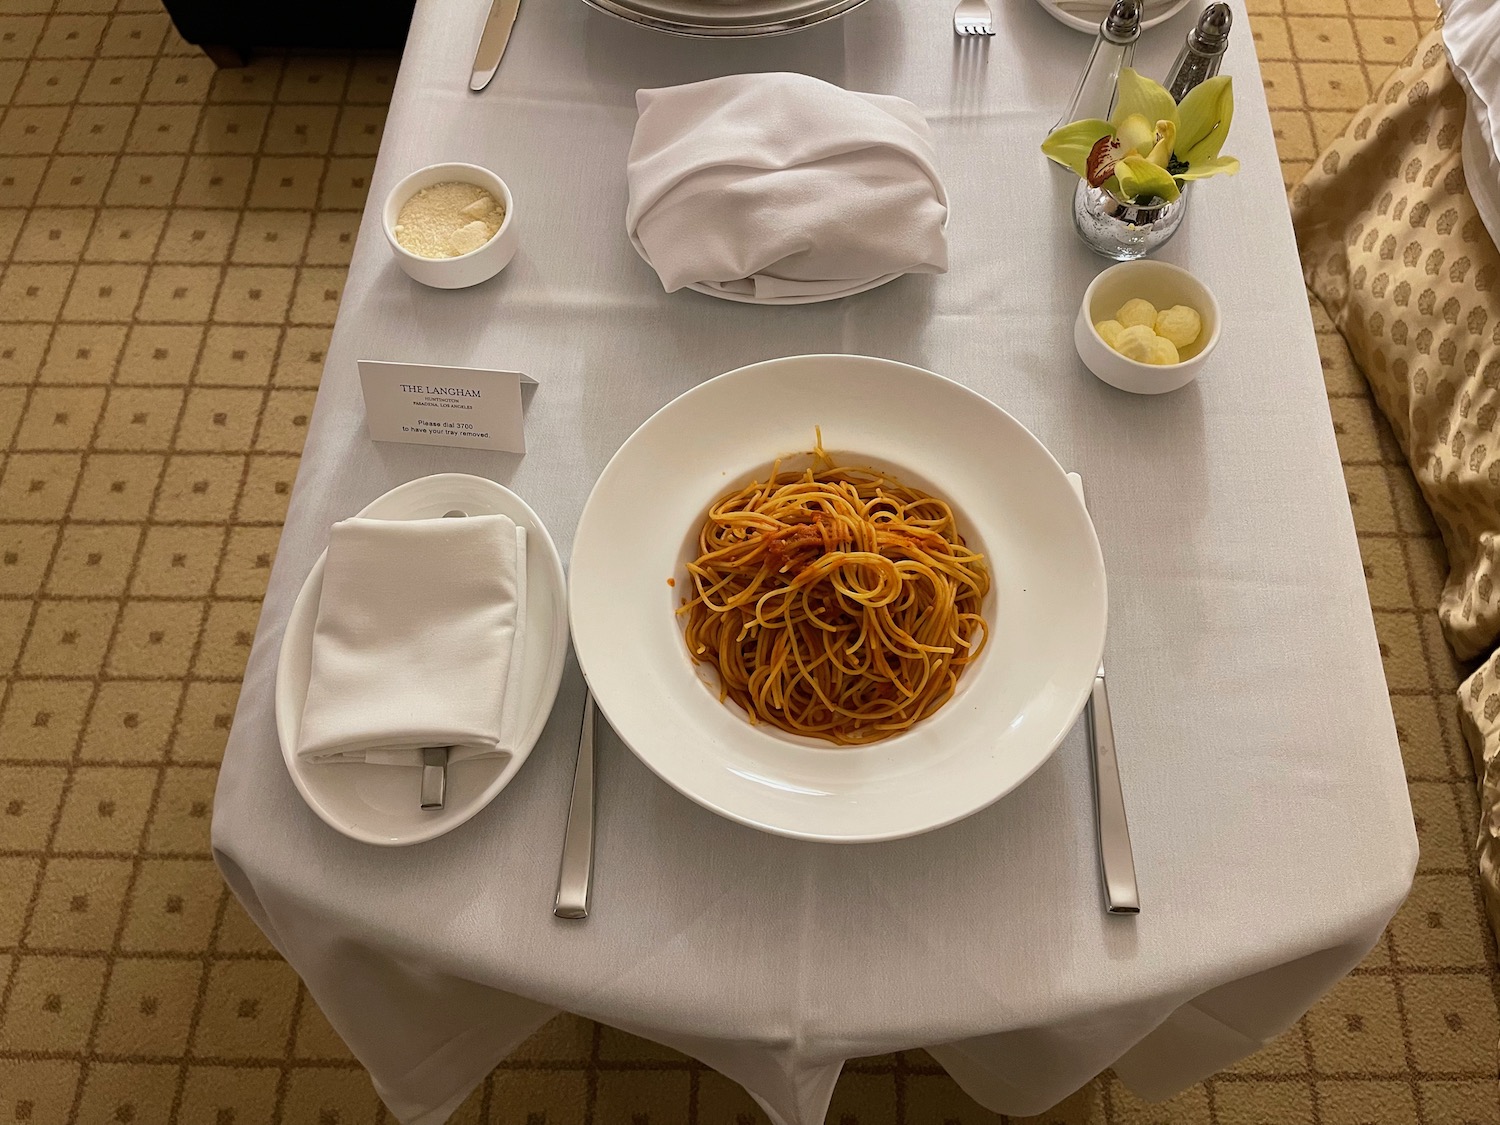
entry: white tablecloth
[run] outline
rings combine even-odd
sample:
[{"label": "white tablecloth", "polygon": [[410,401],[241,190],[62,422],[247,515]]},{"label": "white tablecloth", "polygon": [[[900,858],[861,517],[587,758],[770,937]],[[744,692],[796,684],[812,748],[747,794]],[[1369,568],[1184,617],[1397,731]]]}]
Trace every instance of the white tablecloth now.
[{"label": "white tablecloth", "polygon": [[[1227,63],[1240,101],[1227,150],[1245,160],[1242,175],[1197,186],[1184,229],[1160,256],[1193,268],[1216,292],[1227,317],[1219,349],[1198,384],[1163,398],[1131,397],[1092,379],[1073,353],[1070,330],[1081,291],[1102,264],[1073,238],[1068,202],[1074,181],[1047,165],[1036,146],[1066,99],[1090,44],[1023,0],[997,2],[998,34],[988,45],[954,43],[949,0],[872,0],[840,22],[793,36],[726,46],[666,37],[598,15],[576,0],[526,0],[499,75],[482,96],[465,89],[482,0],[422,0],[417,9],[299,477],[219,783],[213,841],[225,875],[405,1122],[438,1123],[498,1060],[559,1009],[576,1012],[680,1048],[744,1084],[780,1123],[818,1123],[845,1058],[925,1045],[979,1101],[1002,1112],[1040,1112],[1110,1065],[1144,1096],[1165,1096],[1250,1052],[1286,1026],[1369,950],[1408,889],[1417,853],[1400,759],[1263,96],[1242,6]],[[658,406],[712,375],[772,355],[851,351],[908,361],[962,380],[1013,412],[1085,480],[1111,578],[1107,662],[1144,911],[1133,920],[1102,911],[1082,726],[1020,790],[969,821],[908,841],[844,848],[783,840],[720,820],[659,782],[613,737],[603,739],[594,910],[586,923],[558,921],[549,912],[582,706],[582,682],[571,662],[549,728],[517,779],[470,824],[436,841],[400,851],[361,846],[325,827],[297,798],[277,750],[272,704],[276,655],[291,602],[335,522],[398,482],[439,470],[488,474],[527,498],[567,553],[583,501],[609,455]],[[832,304],[762,309],[662,289],[626,241],[624,167],[637,89],[755,69],[790,69],[916,102],[932,121],[952,203],[952,269]],[[413,167],[450,158],[481,163],[503,174],[515,192],[522,250],[500,278],[464,292],[426,290],[399,273],[376,226],[384,192]],[[525,457],[369,442],[354,364],[359,357],[518,369],[535,377]],[[1146,36],[1137,62],[1162,76],[1192,19],[1188,12]]]}]

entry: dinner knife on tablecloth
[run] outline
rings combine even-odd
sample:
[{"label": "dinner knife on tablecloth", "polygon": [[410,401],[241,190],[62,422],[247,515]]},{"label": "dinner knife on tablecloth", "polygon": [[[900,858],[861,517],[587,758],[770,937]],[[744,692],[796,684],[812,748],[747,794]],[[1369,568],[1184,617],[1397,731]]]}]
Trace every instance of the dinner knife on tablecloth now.
[{"label": "dinner knife on tablecloth", "polygon": [[[1117,761],[1104,665],[1101,658],[1086,711],[1091,757],[1100,868],[1108,911],[1115,914],[1136,914],[1140,912],[1139,895],[1128,825]],[[1082,502],[1084,498],[1081,476],[1068,472],[1068,480]]]},{"label": "dinner knife on tablecloth", "polygon": [[493,0],[492,4],[482,30],[474,61],[469,87],[473,91],[482,91],[492,78],[498,67],[507,45],[520,5],[520,0]]},{"label": "dinner knife on tablecloth", "polygon": [[585,688],[586,697],[572,791],[565,828],[557,889],[553,912],[558,918],[583,919],[588,917],[591,892],[595,821],[596,817],[594,781],[595,763],[596,710],[592,693]]}]

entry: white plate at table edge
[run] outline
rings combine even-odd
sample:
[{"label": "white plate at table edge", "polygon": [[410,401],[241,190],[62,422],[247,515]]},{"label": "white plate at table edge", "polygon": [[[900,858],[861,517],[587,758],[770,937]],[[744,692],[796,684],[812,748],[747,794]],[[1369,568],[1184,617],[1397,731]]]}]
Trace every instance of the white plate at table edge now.
[{"label": "white plate at table edge", "polygon": [[906,275],[901,272],[893,272],[865,281],[853,284],[850,288],[827,294],[795,295],[761,298],[755,296],[717,289],[702,283],[692,283],[684,287],[695,292],[727,301],[767,306],[785,306],[827,302],[860,294],[884,285]]},{"label": "white plate at table edge", "polygon": [[[543,522],[520,497],[495,481],[468,474],[442,473],[410,480],[377,497],[356,514],[362,517],[392,519],[435,518],[456,507],[470,514],[505,514],[527,530],[527,620],[522,687],[528,697],[522,708],[525,725],[514,755],[477,759],[450,767],[449,800],[441,812],[422,812],[419,807],[419,770],[354,763],[306,763],[295,754],[310,670],[312,640],[326,560],[326,549],[319,556],[297,596],[287,622],[278,658],[275,691],[276,726],[283,757],[294,785],[309,807],[329,826],[352,839],[381,846],[406,846],[433,839],[467,822],[497,796],[524,764],[549,718],[561,682],[568,643],[565,577],[558,552]],[[338,815],[330,805],[332,794],[363,782],[384,785],[410,781],[411,826],[381,832]],[[459,769],[478,784],[455,784]],[[473,796],[461,799],[466,788]]]},{"label": "white plate at table edge", "polygon": [[[1097,34],[1100,23],[1108,12],[1110,5],[1103,2],[1099,3],[1100,13],[1099,18],[1091,22],[1081,17],[1069,13],[1052,0],[1035,0],[1039,5],[1056,19],[1072,29],[1091,34]],[[1174,16],[1187,4],[1189,0],[1172,0],[1165,10],[1150,16],[1141,23],[1142,30],[1154,28]],[[1157,5],[1148,1],[1145,6],[1147,10],[1154,9]]]},{"label": "white plate at table edge", "polygon": [[[913,271],[897,271],[884,274],[871,279],[851,283],[848,288],[827,294],[795,295],[762,298],[749,294],[736,293],[715,288],[704,283],[690,283],[683,288],[726,301],[766,306],[788,306],[827,302],[860,294],[882,286],[905,276]],[[650,263],[641,247],[632,238],[632,244],[643,261]],[[943,231],[947,231],[951,218],[951,203],[942,223]],[[934,273],[923,276],[940,276]]]},{"label": "white plate at table edge", "polygon": [[784,5],[785,10],[778,12],[775,0],[762,1],[758,15],[745,17],[743,8],[756,8],[756,4],[740,4],[741,14],[738,20],[732,15],[708,22],[696,22],[686,13],[659,6],[633,4],[626,0],[585,0],[586,4],[598,11],[654,30],[681,36],[708,39],[744,39],[789,34],[844,15],[862,4],[865,0],[828,0],[821,4],[798,4]]},{"label": "white plate at table edge", "polygon": [[[952,380],[912,365],[864,356],[820,355],[765,361],[729,372],[685,392],[644,422],[608,463],[584,507],[574,542],[569,601],[575,654],[603,715],[638,758],[669,785],[706,808],[746,826],[797,839],[849,843],[898,839],[943,827],[985,808],[1018,786],[1048,759],[1072,728],[1090,693],[1103,647],[1107,613],[1104,567],[1092,522],[1055,457],[1024,426],[992,401]],[[847,464],[874,464],[951,502],[966,536],[990,557],[995,586],[985,608],[997,639],[965,674],[953,699],[908,731],[865,747],[839,748],[751,724],[733,702],[723,702],[688,656],[674,610],[703,511],[724,489],[764,471],[775,457],[810,446],[814,422],[820,417],[825,444]],[[637,526],[630,497],[652,495],[652,535]],[[752,405],[756,395],[799,407],[766,414]],[[1025,480],[1027,485],[996,493],[994,481]],[[721,424],[730,418],[761,417],[761,426]],[[631,636],[628,661],[619,651],[620,636]]]}]

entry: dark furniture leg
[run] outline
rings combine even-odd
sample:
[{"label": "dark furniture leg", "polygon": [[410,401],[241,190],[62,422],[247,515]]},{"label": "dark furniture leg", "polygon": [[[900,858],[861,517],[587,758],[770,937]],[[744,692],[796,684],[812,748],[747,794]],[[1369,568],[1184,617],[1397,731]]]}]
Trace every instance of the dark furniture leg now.
[{"label": "dark furniture leg", "polygon": [[240,68],[246,66],[249,60],[246,51],[240,48],[223,44],[200,44],[201,48],[214,64],[221,69],[227,69]]},{"label": "dark furniture leg", "polygon": [[346,51],[355,50],[399,50],[404,43],[415,0],[161,0],[181,36],[189,43],[199,45],[213,62],[221,68],[245,66],[250,49]]}]

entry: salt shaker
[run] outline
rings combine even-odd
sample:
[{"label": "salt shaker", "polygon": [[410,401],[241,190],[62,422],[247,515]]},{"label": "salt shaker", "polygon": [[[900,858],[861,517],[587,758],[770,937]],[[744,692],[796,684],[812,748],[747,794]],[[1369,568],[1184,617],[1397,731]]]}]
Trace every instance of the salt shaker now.
[{"label": "salt shaker", "polygon": [[1100,27],[1087,63],[1081,75],[1072,99],[1053,130],[1080,119],[1107,119],[1113,106],[1120,71],[1131,64],[1135,45],[1141,34],[1142,0],[1115,0]]},{"label": "salt shaker", "polygon": [[1232,21],[1232,11],[1227,3],[1211,3],[1201,14],[1195,26],[1187,35],[1186,42],[1171,71],[1166,87],[1176,102],[1180,102],[1193,87],[1215,76],[1219,71],[1227,44]]}]

